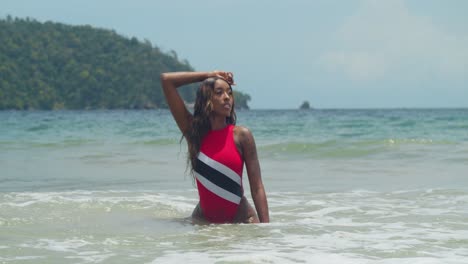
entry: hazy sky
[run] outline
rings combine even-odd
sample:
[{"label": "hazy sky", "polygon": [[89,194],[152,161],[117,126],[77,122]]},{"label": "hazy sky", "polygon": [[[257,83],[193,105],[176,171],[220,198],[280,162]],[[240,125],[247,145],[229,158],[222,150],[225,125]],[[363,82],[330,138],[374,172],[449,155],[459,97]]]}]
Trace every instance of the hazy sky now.
[{"label": "hazy sky", "polygon": [[52,21],[75,25],[87,24],[101,28],[114,29],[117,33],[142,40],[146,39],[164,51],[175,50],[181,59],[187,59],[196,70],[212,70],[217,69],[233,71],[238,85],[234,88],[252,95],[251,108],[297,108],[305,99],[318,108],[432,107],[468,107],[468,0],[354,0],[285,0],[281,1],[253,0],[188,0],[184,1],[134,0],[0,0],[0,16],[4,18],[7,14],[22,18],[27,16],[42,21]]}]

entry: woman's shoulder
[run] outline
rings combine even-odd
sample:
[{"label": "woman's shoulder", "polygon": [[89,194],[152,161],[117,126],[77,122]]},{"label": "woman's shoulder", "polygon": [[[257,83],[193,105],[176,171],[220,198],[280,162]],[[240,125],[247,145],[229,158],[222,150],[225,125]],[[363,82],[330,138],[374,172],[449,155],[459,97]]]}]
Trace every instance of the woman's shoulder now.
[{"label": "woman's shoulder", "polygon": [[248,128],[244,126],[233,125],[233,132],[238,135],[241,136],[246,136],[244,135],[252,134],[252,133],[249,128]]},{"label": "woman's shoulder", "polygon": [[250,159],[248,158],[256,157],[256,146],[254,138],[252,132],[247,127],[241,126],[235,126],[234,129],[234,137],[239,150],[245,160]]},{"label": "woman's shoulder", "polygon": [[253,135],[250,129],[244,126],[239,126],[235,125],[233,129],[234,136],[238,138],[238,139],[241,144],[246,143],[248,143],[253,141]]}]

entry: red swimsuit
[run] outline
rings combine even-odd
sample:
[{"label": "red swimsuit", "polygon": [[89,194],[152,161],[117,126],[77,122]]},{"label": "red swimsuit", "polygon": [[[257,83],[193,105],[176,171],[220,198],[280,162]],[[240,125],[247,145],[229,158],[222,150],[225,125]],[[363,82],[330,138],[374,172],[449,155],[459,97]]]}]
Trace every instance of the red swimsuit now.
[{"label": "red swimsuit", "polygon": [[243,194],[242,175],[244,162],[235,144],[233,134],[234,125],[229,125],[220,130],[212,130],[203,138],[197,162],[194,169],[200,200],[200,205],[204,215],[208,221],[215,223],[221,223],[232,222],[235,216]]}]

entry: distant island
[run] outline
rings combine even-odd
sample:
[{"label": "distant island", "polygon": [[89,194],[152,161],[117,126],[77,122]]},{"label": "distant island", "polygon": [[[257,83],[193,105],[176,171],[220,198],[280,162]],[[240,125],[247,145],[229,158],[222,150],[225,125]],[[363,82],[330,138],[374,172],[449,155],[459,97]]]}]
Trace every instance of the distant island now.
[{"label": "distant island", "polygon": [[307,110],[311,109],[310,103],[308,101],[304,101],[300,106],[299,109],[303,110]]},{"label": "distant island", "polygon": [[[177,71],[194,71],[187,60],[179,60],[176,51],[163,52],[148,40],[141,41],[134,37],[130,38],[119,35],[113,30],[94,28],[88,25],[82,26],[74,26],[51,22],[42,23],[30,18],[22,19],[9,16],[0,20],[0,110],[13,109],[21,110],[34,109],[46,110],[61,109],[144,109],[167,108],[160,84],[159,78],[160,72]],[[180,88],[181,95],[188,105],[193,103],[196,91],[196,83]],[[248,109],[249,95],[234,90],[236,107]]]}]

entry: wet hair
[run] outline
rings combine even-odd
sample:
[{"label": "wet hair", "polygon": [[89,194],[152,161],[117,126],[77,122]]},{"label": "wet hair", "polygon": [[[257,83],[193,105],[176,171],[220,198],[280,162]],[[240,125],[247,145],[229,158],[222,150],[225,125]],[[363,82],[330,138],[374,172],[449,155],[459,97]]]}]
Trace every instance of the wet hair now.
[{"label": "wet hair", "polygon": [[[184,135],[187,141],[188,147],[187,166],[190,166],[190,172],[193,176],[193,169],[195,168],[197,160],[197,156],[200,150],[201,142],[204,137],[211,129],[210,117],[211,117],[213,110],[213,106],[211,100],[213,93],[216,80],[224,80],[223,78],[209,78],[202,82],[197,91],[194,108],[193,118],[188,130]],[[226,123],[235,125],[236,121],[236,114],[234,108],[234,102],[233,100],[230,116],[226,118]],[[232,86],[228,84],[231,90]]]}]

